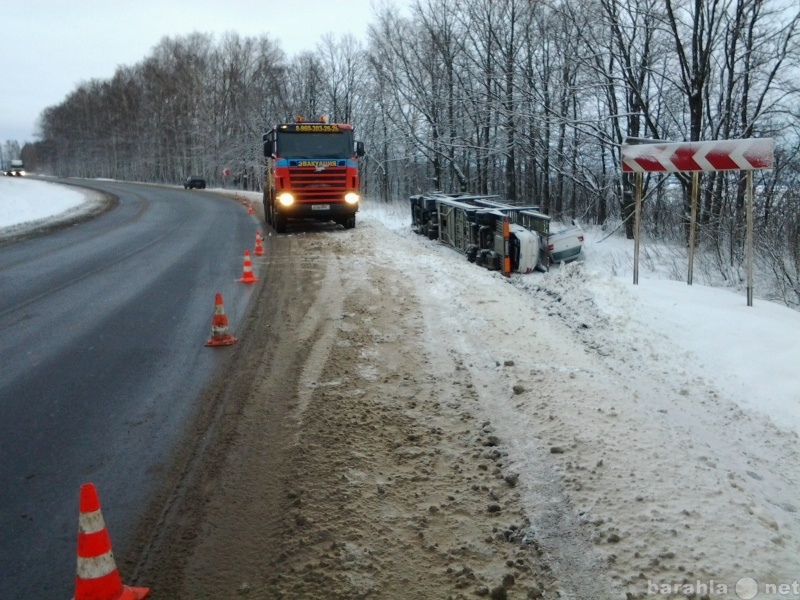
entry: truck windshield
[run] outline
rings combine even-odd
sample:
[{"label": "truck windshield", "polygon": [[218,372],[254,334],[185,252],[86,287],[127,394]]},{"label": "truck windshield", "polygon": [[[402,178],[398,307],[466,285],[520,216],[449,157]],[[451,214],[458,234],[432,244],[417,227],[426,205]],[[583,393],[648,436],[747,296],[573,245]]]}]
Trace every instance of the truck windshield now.
[{"label": "truck windshield", "polygon": [[277,148],[278,156],[282,158],[351,158],[354,154],[353,130],[344,130],[336,133],[301,133],[277,132]]}]

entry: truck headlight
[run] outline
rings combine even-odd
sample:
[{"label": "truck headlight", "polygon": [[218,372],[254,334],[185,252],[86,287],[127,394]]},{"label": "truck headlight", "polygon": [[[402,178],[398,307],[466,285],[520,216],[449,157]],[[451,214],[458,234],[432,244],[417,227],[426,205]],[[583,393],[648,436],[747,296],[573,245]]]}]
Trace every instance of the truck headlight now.
[{"label": "truck headlight", "polygon": [[288,192],[284,192],[279,195],[278,199],[281,205],[288,206],[294,203],[294,198],[292,194]]},{"label": "truck headlight", "polygon": [[360,198],[359,194],[358,194],[354,192],[350,192],[344,195],[346,196],[344,197],[345,201],[349,204],[354,204],[358,202]]}]

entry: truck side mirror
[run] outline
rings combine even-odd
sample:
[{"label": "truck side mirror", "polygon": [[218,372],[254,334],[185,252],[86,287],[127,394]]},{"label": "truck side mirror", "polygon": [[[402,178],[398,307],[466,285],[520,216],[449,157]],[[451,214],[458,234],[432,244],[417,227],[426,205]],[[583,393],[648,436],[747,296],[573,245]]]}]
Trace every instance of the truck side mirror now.
[{"label": "truck side mirror", "polygon": [[363,157],[365,154],[364,142],[360,141],[356,141],[356,156],[361,157]]},{"label": "truck side mirror", "polygon": [[271,153],[270,150],[271,150],[269,142],[269,135],[270,134],[266,133],[262,135],[263,150],[264,154],[265,157],[269,157]]}]

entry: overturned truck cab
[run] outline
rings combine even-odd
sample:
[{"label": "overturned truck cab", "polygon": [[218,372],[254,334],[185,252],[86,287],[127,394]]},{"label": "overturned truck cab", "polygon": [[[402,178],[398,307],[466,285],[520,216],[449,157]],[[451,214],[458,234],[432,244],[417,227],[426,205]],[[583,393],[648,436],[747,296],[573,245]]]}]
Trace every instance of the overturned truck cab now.
[{"label": "overturned truck cab", "polygon": [[512,272],[529,273],[535,270],[546,271],[550,265],[545,243],[549,235],[550,217],[539,213],[536,206],[512,206],[502,202],[498,196],[432,193],[410,197],[412,216],[412,228],[418,233],[439,241],[465,254],[468,260],[489,269],[502,271],[505,276]]}]

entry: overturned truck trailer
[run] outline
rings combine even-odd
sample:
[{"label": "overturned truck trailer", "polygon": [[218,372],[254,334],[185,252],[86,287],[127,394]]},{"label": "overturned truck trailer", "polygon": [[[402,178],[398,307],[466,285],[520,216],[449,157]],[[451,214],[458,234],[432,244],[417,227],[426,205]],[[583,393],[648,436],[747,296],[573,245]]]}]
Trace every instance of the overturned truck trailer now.
[{"label": "overturned truck trailer", "polygon": [[465,254],[469,261],[492,270],[500,270],[507,276],[512,272],[529,273],[535,270],[548,270],[549,262],[545,244],[549,234],[550,218],[538,212],[538,206],[515,206],[502,202],[498,196],[433,193],[410,197],[412,216],[412,228],[418,233],[439,241]]}]

